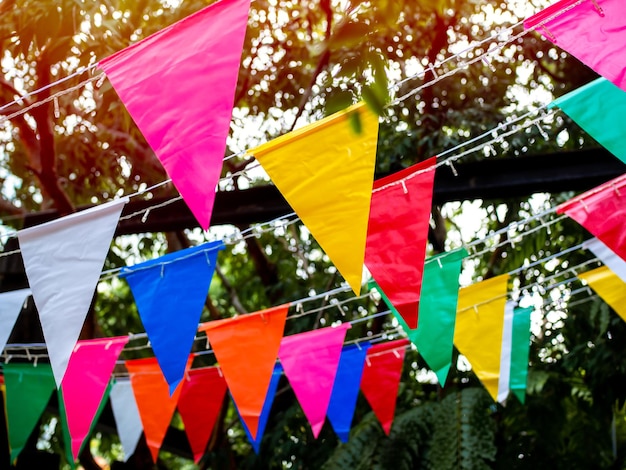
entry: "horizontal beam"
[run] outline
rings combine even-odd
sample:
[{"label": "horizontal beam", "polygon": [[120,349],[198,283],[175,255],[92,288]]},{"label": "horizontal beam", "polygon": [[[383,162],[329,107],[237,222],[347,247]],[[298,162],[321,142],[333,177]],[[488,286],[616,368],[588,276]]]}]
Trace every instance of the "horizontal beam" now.
[{"label": "horizontal beam", "polygon": [[[440,167],[436,173],[433,199],[436,204],[442,204],[446,202],[481,199],[486,200],[515,198],[529,196],[535,193],[558,193],[566,191],[580,192],[594,187],[624,173],[626,169],[625,165],[603,148],[569,151],[513,158],[489,159]],[[269,221],[293,211],[274,185],[265,185],[243,190],[217,192],[211,226],[229,224],[242,226]],[[197,222],[184,202],[179,200],[163,207],[152,209],[144,222],[138,217],[120,221],[116,235],[183,230],[198,227]],[[146,209],[166,201],[158,199],[147,200],[131,200],[124,209],[122,216]],[[58,217],[56,211],[50,211],[28,214],[24,218],[24,227],[40,224]]]}]

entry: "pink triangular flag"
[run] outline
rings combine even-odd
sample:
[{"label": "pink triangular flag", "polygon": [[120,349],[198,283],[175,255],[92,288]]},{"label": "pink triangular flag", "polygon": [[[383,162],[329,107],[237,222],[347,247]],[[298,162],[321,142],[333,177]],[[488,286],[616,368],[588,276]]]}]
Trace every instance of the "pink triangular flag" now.
[{"label": "pink triangular flag", "polygon": [[305,414],[311,425],[314,437],[317,438],[323,426],[335,379],[337,369],[346,332],[350,328],[350,324],[345,323],[337,327],[330,327],[289,336],[283,338],[279,352],[279,357],[286,376]]},{"label": "pink triangular flag", "polygon": [[4,349],[14,326],[18,318],[26,299],[31,293],[30,289],[21,289],[13,291],[0,293],[0,352]]},{"label": "pink triangular flag", "polygon": [[80,333],[87,314],[122,210],[128,199],[122,198],[41,225],[21,230],[17,234],[26,272],[36,307],[38,311],[47,348],[57,387],[60,387],[68,362]]},{"label": "pink triangular flag", "polygon": [[525,29],[535,29],[555,44],[577,58],[598,73],[609,80],[622,89],[626,91],[626,51],[623,46],[626,41],[626,24],[624,20],[624,0],[593,0],[589,1],[571,0],[560,0],[524,21]]},{"label": "pink triangular flag", "polygon": [[185,427],[185,431],[192,449],[196,465],[203,455],[222,407],[227,389],[226,381],[218,367],[208,367],[189,370],[182,382],[181,394],[177,406]]},{"label": "pink triangular flag", "polygon": [[127,336],[125,337],[105,338],[79,341],[75,347],[62,382],[62,391],[71,443],[72,455],[76,461],[84,440],[89,433],[93,420],[100,405],[118,357],[128,340]]},{"label": "pink triangular flag", "polygon": [[387,343],[374,345],[368,349],[366,356],[366,364],[364,368],[361,383],[361,389],[386,434],[389,435],[394,417],[398,391],[406,348],[409,343],[408,339],[399,339]]},{"label": "pink triangular flag", "polygon": [[224,157],[248,16],[250,0],[221,0],[125,49],[101,61],[99,65],[106,73],[117,93],[203,229],[208,228]]}]

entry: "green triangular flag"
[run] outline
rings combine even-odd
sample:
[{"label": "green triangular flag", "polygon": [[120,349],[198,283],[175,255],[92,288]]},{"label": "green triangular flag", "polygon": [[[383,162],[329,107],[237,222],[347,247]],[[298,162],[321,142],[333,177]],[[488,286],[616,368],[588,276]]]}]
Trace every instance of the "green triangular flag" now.
[{"label": "green triangular flag", "polygon": [[444,385],[451,365],[453,350],[453,344],[459,287],[459,278],[463,259],[469,255],[465,249],[461,248],[450,252],[440,254],[427,260],[425,264],[421,295],[419,305],[419,327],[408,336],[417,347],[418,351],[437,376],[440,384]]},{"label": "green triangular flag", "polygon": [[23,448],[46,407],[55,388],[55,382],[50,364],[40,364],[36,366],[32,363],[9,363],[3,365],[3,370],[6,389],[6,411],[9,441],[11,452],[11,461],[14,462]]},{"label": "green triangular flag", "polygon": [[561,97],[549,104],[549,108],[558,107],[598,142],[623,162],[626,163],[626,121],[623,117],[626,112],[626,92],[607,80],[601,77]]},{"label": "green triangular flag", "polygon": [[[76,468],[72,453],[71,438],[67,421],[67,417],[64,402],[62,395],[62,389],[57,390],[59,405],[59,413],[63,437],[65,456],[72,469]],[[101,402],[91,424],[90,429],[81,446],[79,452],[79,456],[85,446],[90,442],[89,437],[92,435],[96,425],[109,397],[112,386],[112,381],[110,381],[106,388]]]},{"label": "green triangular flag", "polygon": [[524,405],[527,385],[528,366],[530,346],[530,328],[532,307],[525,308],[515,308],[513,318],[512,335],[511,358],[509,386],[511,391],[519,400]]},{"label": "green triangular flag", "polygon": [[396,318],[428,365],[435,373],[441,385],[444,385],[451,365],[453,349],[453,343],[459,286],[459,276],[463,259],[469,255],[464,248],[440,254],[426,260],[424,270],[418,314],[419,322],[417,329],[410,329],[382,291],[374,282],[370,281],[370,287],[375,287]]}]

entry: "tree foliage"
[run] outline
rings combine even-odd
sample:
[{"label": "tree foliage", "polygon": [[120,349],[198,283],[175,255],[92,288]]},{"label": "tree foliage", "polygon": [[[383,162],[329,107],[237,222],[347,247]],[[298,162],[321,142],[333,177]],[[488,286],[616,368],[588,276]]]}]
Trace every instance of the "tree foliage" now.
[{"label": "tree foliage", "polygon": [[[379,177],[463,143],[592,79],[594,73],[535,34],[524,35],[484,60],[479,55],[503,41],[498,32],[545,5],[541,1],[500,3],[452,0],[393,1],[255,0],[252,4],[237,88],[228,153],[237,153],[363,99],[382,116],[376,171]],[[444,389],[434,386],[418,353],[408,352],[392,433],[387,438],[361,396],[349,443],[340,445],[327,423],[316,441],[289,386],[283,378],[258,457],[251,450],[232,404],[224,409],[201,466],[205,468],[513,468],[623,468],[626,461],[626,364],[622,357],[626,326],[604,303],[585,292],[574,294],[570,283],[552,287],[549,279],[590,258],[581,250],[520,273],[513,287],[534,299],[566,299],[538,307],[534,319],[528,397],[523,406],[511,396],[505,406],[493,404],[471,371],[454,368]],[[1,108],[0,155],[0,211],[8,228],[20,228],[20,214],[54,208],[63,214],[162,182],[166,174],[109,83],[100,77],[97,61],[205,6],[209,1],[123,0],[0,0],[0,40],[1,48],[0,103],[17,102]],[[305,227],[296,222],[230,245],[221,256],[202,321],[248,312],[324,292],[341,285],[340,276]],[[566,200],[572,194],[546,194],[516,200],[502,193],[501,198],[471,203],[471,211],[482,218],[474,230],[465,226],[469,202],[433,207],[430,252],[447,250]],[[542,219],[520,228],[533,233],[516,237],[508,231],[490,241],[492,248],[466,262],[467,273],[475,280],[506,272],[555,254],[589,236],[567,219],[541,229]],[[506,158],[597,145],[566,118],[561,115],[489,145],[465,159]],[[193,231],[116,238],[105,268],[121,267],[236,229],[229,226],[206,234]],[[100,283],[92,320],[97,335],[118,335],[143,329],[125,283],[115,279]],[[370,298],[288,321],[287,333],[311,330],[340,319],[376,312],[379,306]],[[252,169],[251,161],[239,155],[224,162],[222,190],[237,191],[269,182]],[[391,338],[398,334],[392,320],[378,318],[352,327],[348,339],[384,332]],[[39,445],[61,454],[60,432],[54,425],[54,413],[48,413],[42,423]],[[100,432],[100,453],[112,461],[119,449],[114,432]],[[162,452],[159,465],[174,469],[190,463],[183,459]],[[445,60],[471,43],[490,38],[457,60]],[[167,185],[151,192],[152,197],[176,195],[175,188]],[[88,454],[80,457],[85,468],[97,468]],[[309,308],[326,307],[331,300],[322,298]],[[150,353],[145,349],[126,354],[125,359]],[[30,105],[37,105],[25,114],[15,114]],[[146,467],[137,457],[131,465]],[[55,92],[74,89],[53,99]]]}]

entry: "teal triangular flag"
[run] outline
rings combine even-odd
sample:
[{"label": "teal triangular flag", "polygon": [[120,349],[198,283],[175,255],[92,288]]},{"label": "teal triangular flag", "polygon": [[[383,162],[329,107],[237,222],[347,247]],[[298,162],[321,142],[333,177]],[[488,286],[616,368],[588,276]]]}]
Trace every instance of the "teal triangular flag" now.
[{"label": "teal triangular flag", "polygon": [[6,389],[6,407],[8,431],[12,462],[16,459],[23,448],[46,407],[55,388],[55,382],[50,364],[40,364],[36,366],[32,363],[8,363],[3,365],[3,370]]},{"label": "teal triangular flag", "polygon": [[417,347],[418,351],[428,365],[435,373],[441,385],[444,385],[451,365],[453,350],[453,343],[459,287],[459,277],[463,259],[469,255],[463,247],[456,250],[440,254],[430,258],[425,263],[421,294],[419,302],[419,325],[417,329],[409,329],[406,323],[393,307],[383,292],[378,288],[381,296],[411,340]]},{"label": "teal triangular flag", "polygon": [[419,308],[420,323],[417,329],[409,334],[409,338],[417,347],[418,351],[429,366],[436,374],[440,384],[444,385],[451,366],[459,287],[459,278],[463,259],[469,255],[464,247],[450,252],[443,253],[428,259],[425,265]]},{"label": "teal triangular flag", "polygon": [[183,377],[186,367],[216,264],[218,251],[224,248],[222,241],[216,241],[171,253],[156,259],[122,269],[120,276],[125,277],[132,291],[142,321],[156,358],[172,393]]},{"label": "teal triangular flag", "polygon": [[523,404],[525,399],[527,384],[528,366],[530,346],[530,328],[532,307],[514,309],[513,319],[510,374],[510,383],[509,387],[511,391],[519,400]]},{"label": "teal triangular flag", "polygon": [[623,116],[626,112],[626,92],[604,78],[599,78],[565,95],[550,103],[549,108],[558,107],[563,111],[601,145],[612,153],[623,162],[626,163],[626,120]]}]

